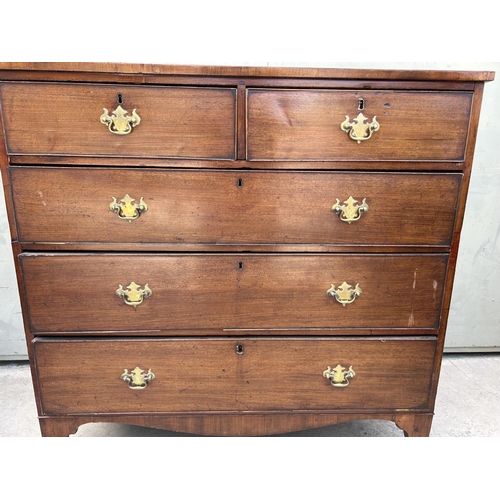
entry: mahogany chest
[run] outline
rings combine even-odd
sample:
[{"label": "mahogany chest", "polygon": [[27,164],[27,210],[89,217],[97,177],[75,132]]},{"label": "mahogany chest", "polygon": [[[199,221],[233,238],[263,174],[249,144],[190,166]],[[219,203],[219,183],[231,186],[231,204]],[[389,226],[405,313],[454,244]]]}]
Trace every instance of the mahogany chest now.
[{"label": "mahogany chest", "polygon": [[484,83],[494,78],[493,72],[353,70],[330,69],[173,66],[120,64],[2,63],[0,67],[0,159],[40,425],[44,436],[68,435],[89,422],[121,422],[207,435],[269,435],[360,419],[388,419],[410,436],[426,436],[430,431]]}]

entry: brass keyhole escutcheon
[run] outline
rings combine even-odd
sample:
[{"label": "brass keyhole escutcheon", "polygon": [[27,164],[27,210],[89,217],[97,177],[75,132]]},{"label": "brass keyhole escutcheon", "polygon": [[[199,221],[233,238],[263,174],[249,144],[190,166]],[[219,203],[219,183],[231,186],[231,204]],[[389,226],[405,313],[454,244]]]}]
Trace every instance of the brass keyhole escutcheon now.
[{"label": "brass keyhole escutcheon", "polygon": [[239,343],[235,345],[235,351],[237,355],[243,355],[243,344]]}]

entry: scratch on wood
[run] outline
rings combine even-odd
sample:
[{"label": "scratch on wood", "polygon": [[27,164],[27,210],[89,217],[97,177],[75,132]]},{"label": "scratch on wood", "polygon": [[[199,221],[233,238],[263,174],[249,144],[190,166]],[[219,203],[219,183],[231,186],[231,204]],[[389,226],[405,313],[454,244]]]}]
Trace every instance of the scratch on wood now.
[{"label": "scratch on wood", "polygon": [[[41,191],[37,191],[37,195],[38,194],[40,198],[43,198],[43,193]],[[44,206],[46,206],[46,202],[42,200],[43,207]]]},{"label": "scratch on wood", "polygon": [[414,325],[414,320],[413,309],[412,312],[409,317],[408,323],[408,327],[413,327]]}]

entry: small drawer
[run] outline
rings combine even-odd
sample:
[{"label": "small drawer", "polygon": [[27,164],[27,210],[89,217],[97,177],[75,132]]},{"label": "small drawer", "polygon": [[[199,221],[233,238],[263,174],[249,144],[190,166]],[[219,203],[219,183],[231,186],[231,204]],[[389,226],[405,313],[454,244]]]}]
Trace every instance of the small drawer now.
[{"label": "small drawer", "polygon": [[79,340],[35,340],[34,346],[43,414],[228,411],[347,410],[399,410],[408,409],[429,410],[429,395],[436,349],[436,339],[432,337],[363,339],[346,338],[338,339],[314,338],[211,339]]},{"label": "small drawer", "polygon": [[118,243],[136,245],[148,243],[194,244],[215,245],[346,245],[359,246],[382,245],[450,245],[461,183],[462,174],[398,174],[305,172],[169,171],[139,169],[63,168],[22,168],[10,169],[19,238],[23,242],[46,243]]},{"label": "small drawer", "polygon": [[444,254],[311,254],[116,254],[36,254],[24,253],[20,257],[26,299],[32,331],[37,334],[106,332],[110,333],[140,331],[145,335],[177,334],[183,330],[216,331],[231,335],[241,334],[241,330],[293,329],[307,335],[310,329],[353,329],[434,329],[438,328],[448,255]]},{"label": "small drawer", "polygon": [[3,83],[0,88],[8,154],[72,155],[235,159],[235,125],[236,93],[234,88],[211,88],[54,84],[18,83]]},{"label": "small drawer", "polygon": [[471,108],[472,93],[465,92],[351,91],[249,89],[248,94],[248,142],[247,147],[249,160],[371,160],[376,161],[399,160],[422,161],[460,161],[464,159]]}]

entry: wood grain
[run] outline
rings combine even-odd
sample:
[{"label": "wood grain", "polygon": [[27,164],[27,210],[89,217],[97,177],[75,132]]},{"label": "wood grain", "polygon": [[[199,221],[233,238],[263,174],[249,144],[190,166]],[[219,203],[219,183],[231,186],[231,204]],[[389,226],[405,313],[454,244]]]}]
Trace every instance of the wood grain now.
[{"label": "wood grain", "polygon": [[[494,72],[359,70],[323,68],[270,68],[83,63],[0,63],[1,126],[0,158],[38,412],[43,435],[67,435],[86,422],[120,422],[205,435],[271,435],[364,418],[390,419],[409,436],[429,436],[484,82],[494,79]],[[127,136],[113,136],[99,120],[104,108],[114,111],[120,92],[127,112],[136,109],[143,122]],[[370,121],[376,115],[381,129],[359,145],[339,128],[347,115],[352,122],[361,110]],[[125,194],[145,200],[150,209],[132,223],[119,220],[108,208],[113,196],[120,200]],[[352,225],[342,223],[330,209],[337,198],[342,204],[348,197],[367,201],[370,210]],[[126,305],[114,291],[133,282],[150,286],[154,294],[136,308]],[[156,378],[145,391],[131,391],[119,375],[138,366],[155,371]],[[333,388],[321,372],[337,364],[353,367],[357,374],[346,388]],[[362,289],[362,294],[344,308],[325,292],[345,281]]]},{"label": "wood grain", "polygon": [[386,420],[394,422],[404,432],[404,437],[414,437],[429,436],[433,413],[414,413],[406,412],[384,413],[331,413],[305,412],[293,411],[295,412],[243,413],[172,414],[146,414],[126,415],[122,414],[104,415],[89,414],[85,415],[59,416],[41,416],[39,419],[42,435],[48,437],[62,437],[75,434],[81,425],[107,422],[148,427],[198,435],[219,436],[261,436],[276,435],[353,421],[366,420]]},{"label": "wood grain", "polygon": [[[131,412],[305,410],[328,410],[351,409],[373,410],[407,408],[425,410],[428,405],[428,395],[436,343],[435,337],[424,338],[332,339],[242,339],[243,355],[235,354],[236,341],[224,339],[120,340],[35,341],[36,362],[44,414]],[[124,370],[132,371],[137,366],[146,371],[152,369],[156,378],[143,390],[131,390],[120,377]],[[322,375],[324,370],[339,363],[348,368],[351,364],[356,374],[347,387],[334,387]]]},{"label": "wood grain", "polygon": [[[464,157],[471,105],[472,94],[463,92],[430,92],[426,93],[410,92],[385,92],[365,91],[351,92],[311,90],[307,91],[286,90],[248,89],[248,160],[386,160],[459,161]],[[365,99],[363,113],[370,123],[375,115],[381,127],[370,139],[359,144],[341,130],[340,125],[349,116],[351,122],[359,115],[358,102],[360,98]]]},{"label": "wood grain", "polygon": [[[223,88],[157,87],[152,86],[48,84],[26,83],[5,83],[0,86],[8,153],[47,154],[142,156],[235,159],[236,88]],[[123,97],[123,108],[131,114],[135,108],[142,121],[129,135],[115,135],[99,121],[105,107],[110,114],[118,105],[116,96],[120,93]]]},{"label": "wood grain", "polygon": [[178,75],[185,78],[191,75],[208,77],[216,75],[228,77],[233,76],[240,77],[245,76],[267,78],[300,78],[353,79],[409,80],[466,81],[483,81],[494,80],[494,71],[415,70],[387,69],[389,70],[372,69],[279,67],[227,66],[142,64],[101,62],[103,63],[83,62],[0,62],[0,70],[4,70],[20,72],[25,71],[36,71],[38,75],[44,72],[111,73],[114,77],[123,74],[129,74],[136,77],[143,75]]},{"label": "wood grain", "polygon": [[[192,171],[164,171],[140,169],[73,168],[12,168],[10,172],[20,241],[44,243],[123,243],[127,244],[176,243],[181,251],[184,244],[225,245],[358,245],[364,247],[376,245],[408,245],[445,246],[451,243],[461,178],[461,174],[410,174],[286,172]],[[114,197],[119,200],[128,194],[138,201],[143,197],[149,209],[132,222],[121,220],[108,208]],[[331,208],[338,198],[342,204],[352,195],[360,204],[365,197],[370,209],[359,220],[350,224],[341,221]]]},{"label": "wood grain", "polygon": [[[112,332],[129,331],[166,333],[170,330],[187,329],[219,329],[234,335],[231,329],[344,328],[424,328],[435,329],[438,325],[448,256],[441,254],[326,255],[268,254],[169,254],[158,255],[130,254],[63,254],[45,255],[24,253],[20,257],[32,330],[37,333],[76,332]],[[126,287],[133,281],[142,286],[148,284],[154,294],[137,307],[127,306],[115,293],[119,285]],[[353,287],[358,283],[363,293],[353,303],[344,307],[326,293],[332,284],[339,286],[345,281]]]}]

